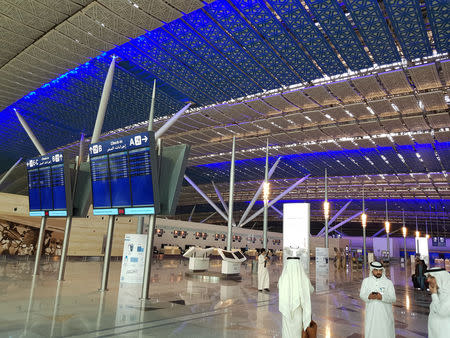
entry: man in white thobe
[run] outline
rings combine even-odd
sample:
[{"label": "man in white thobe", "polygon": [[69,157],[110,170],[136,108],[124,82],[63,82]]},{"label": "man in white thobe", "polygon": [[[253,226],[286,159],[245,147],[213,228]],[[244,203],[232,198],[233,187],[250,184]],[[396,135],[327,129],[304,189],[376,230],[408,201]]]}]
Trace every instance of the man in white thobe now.
[{"label": "man in white thobe", "polygon": [[370,263],[370,276],[364,279],[362,285],[360,293],[360,298],[366,303],[365,320],[365,338],[395,338],[395,333],[394,318],[392,305],[396,300],[395,290],[393,284],[385,275],[383,265],[379,262],[373,261],[375,262]]},{"label": "man in white thobe", "polygon": [[427,279],[431,295],[432,301],[430,305],[430,311],[428,319],[428,338],[443,338],[449,337],[450,333],[450,273],[441,268],[433,268],[426,271]]},{"label": "man in white thobe", "polygon": [[303,268],[300,257],[287,257],[287,259],[278,283],[279,293],[279,310],[282,314],[282,338],[294,338],[302,337],[302,331],[310,325],[311,321],[311,300],[310,296],[314,290]]},{"label": "man in white thobe", "polygon": [[267,253],[265,249],[263,249],[258,257],[258,291],[270,291],[269,288],[269,274],[268,270],[267,265],[269,258],[267,257]]}]

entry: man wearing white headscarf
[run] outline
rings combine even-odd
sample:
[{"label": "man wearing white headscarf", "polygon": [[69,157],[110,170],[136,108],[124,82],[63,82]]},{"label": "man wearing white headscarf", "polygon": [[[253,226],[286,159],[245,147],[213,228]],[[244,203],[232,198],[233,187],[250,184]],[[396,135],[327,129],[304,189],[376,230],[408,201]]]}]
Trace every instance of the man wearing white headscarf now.
[{"label": "man wearing white headscarf", "polygon": [[282,314],[282,338],[297,338],[302,336],[302,331],[310,325],[311,321],[311,301],[310,296],[314,290],[305,272],[299,257],[287,257],[287,259],[278,283],[279,293],[279,310]]},{"label": "man wearing white headscarf", "polygon": [[267,255],[267,253],[265,249],[263,249],[258,257],[258,290],[261,291],[266,290],[264,291],[269,291],[269,271],[268,273],[267,263],[269,259]]},{"label": "man wearing white headscarf", "polygon": [[434,268],[426,271],[427,279],[432,299],[430,306],[430,311],[428,319],[428,338],[440,338],[449,337],[450,327],[450,274],[442,268]]},{"label": "man wearing white headscarf", "polygon": [[366,303],[365,320],[365,338],[394,338],[395,334],[394,317],[392,307],[392,303],[396,302],[396,296],[393,284],[385,275],[383,265],[379,262],[373,261],[375,262],[370,263],[370,276],[364,279],[362,285],[360,293],[360,298]]}]

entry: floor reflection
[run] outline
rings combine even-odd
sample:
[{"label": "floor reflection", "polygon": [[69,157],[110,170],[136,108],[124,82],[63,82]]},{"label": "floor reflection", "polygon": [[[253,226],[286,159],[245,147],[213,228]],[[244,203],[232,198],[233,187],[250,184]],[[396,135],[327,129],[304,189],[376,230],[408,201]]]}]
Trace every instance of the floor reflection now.
[{"label": "floor reflection", "polygon": [[[32,263],[28,261],[18,262],[0,260],[0,292],[2,299],[0,306],[0,336],[11,337],[113,336],[134,337],[281,337],[281,315],[278,311],[278,299],[277,282],[282,270],[281,260],[272,260],[269,267],[270,275],[270,292],[257,292],[257,274],[252,274],[251,261],[245,262],[242,267],[242,282],[222,281],[215,283],[185,277],[187,266],[186,261],[175,258],[155,261],[153,265],[150,292],[151,300],[143,305],[139,298],[141,290],[140,284],[119,283],[121,262],[111,262],[110,290],[103,294],[97,291],[100,285],[101,262],[67,262],[66,281],[58,284],[57,279],[58,262],[44,262],[39,276],[32,278]],[[363,331],[364,304],[359,298],[359,290],[362,279],[367,273],[346,266],[340,269],[331,266],[329,273],[316,271],[314,263],[310,265],[310,278],[316,290],[312,297],[313,318],[318,324],[318,336],[323,337],[362,337]],[[399,264],[393,264],[385,269],[387,276],[392,279],[396,288],[397,298],[394,308],[397,337],[425,337],[430,296],[412,287],[410,276],[412,269],[409,262],[406,267]],[[211,260],[211,271],[220,271],[220,260]]]}]

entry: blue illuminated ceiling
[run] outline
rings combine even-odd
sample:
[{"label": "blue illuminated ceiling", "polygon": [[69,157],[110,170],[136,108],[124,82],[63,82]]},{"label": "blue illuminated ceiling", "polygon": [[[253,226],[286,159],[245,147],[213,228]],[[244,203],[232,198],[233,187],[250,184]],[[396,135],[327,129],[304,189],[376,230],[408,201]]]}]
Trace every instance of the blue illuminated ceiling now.
[{"label": "blue illuminated ceiling", "polygon": [[[11,160],[1,161],[4,170],[18,154],[28,157],[36,154],[13,114],[13,108],[18,109],[29,122],[46,149],[52,149],[76,140],[81,132],[91,134],[103,82],[112,53],[120,57],[114,81],[114,86],[103,131],[112,130],[146,119],[148,115],[152,80],[156,78],[158,82],[156,116],[163,116],[174,112],[189,100],[201,106],[298,83],[308,83],[312,80],[353,70],[400,61],[400,51],[407,60],[432,55],[432,47],[439,52],[448,52],[449,38],[448,22],[443,19],[448,11],[448,1],[426,1],[426,8],[414,1],[345,0],[341,1],[323,0],[307,0],[305,8],[299,0],[263,1],[217,0],[204,7],[121,45],[65,74],[27,95],[0,113],[1,156]],[[15,82],[5,76],[0,83],[0,102],[8,102],[16,91],[30,86],[38,81],[35,75],[21,72],[21,81]],[[421,14],[424,9],[428,14],[427,19],[434,38],[433,46],[427,36],[427,27]],[[40,68],[33,71],[51,77],[53,73],[45,63],[40,63]],[[392,24],[392,32],[386,20]]]},{"label": "blue illuminated ceiling", "polygon": [[[450,172],[450,142],[437,144],[436,149],[441,158],[445,159],[443,169],[437,159],[433,147],[429,145],[417,145],[417,151],[411,146],[397,146],[397,152],[390,147],[341,151],[287,155],[283,156],[272,177],[274,179],[302,177],[309,174],[313,177],[322,177],[326,168],[329,176],[388,175],[446,171]],[[223,162],[196,166],[188,168],[187,175],[198,183],[225,182],[229,181],[230,162]],[[264,178],[265,158],[254,158],[256,159],[240,160],[236,161],[236,181],[245,181]],[[278,157],[269,157],[269,166],[272,166]],[[403,161],[398,155],[402,155]],[[419,159],[417,154],[421,155]]]}]

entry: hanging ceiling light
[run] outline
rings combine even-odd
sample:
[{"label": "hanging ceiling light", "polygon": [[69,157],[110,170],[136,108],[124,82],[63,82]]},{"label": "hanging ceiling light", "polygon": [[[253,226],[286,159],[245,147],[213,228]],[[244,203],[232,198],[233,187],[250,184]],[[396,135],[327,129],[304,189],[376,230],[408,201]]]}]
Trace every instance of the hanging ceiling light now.
[{"label": "hanging ceiling light", "polygon": [[325,201],[324,204],[324,214],[326,219],[330,218],[329,217],[329,213],[330,205],[328,201]]},{"label": "hanging ceiling light", "polygon": [[367,215],[366,213],[362,213],[361,217],[362,227],[365,228],[367,224]]},{"label": "hanging ceiling light", "polygon": [[264,184],[263,191],[263,195],[264,203],[267,204],[268,204],[269,197],[270,191],[270,184],[269,182],[265,182]]}]

